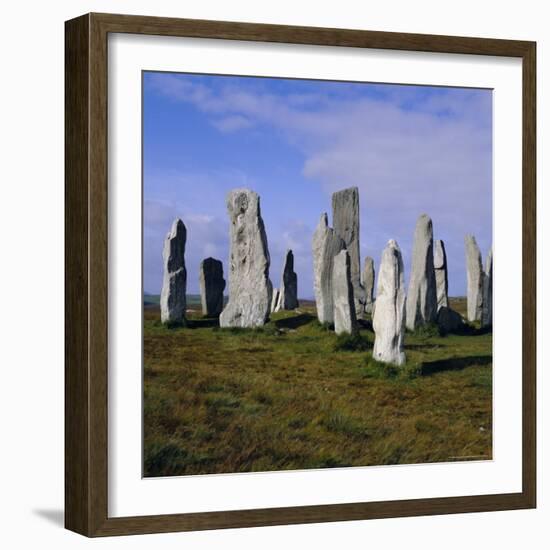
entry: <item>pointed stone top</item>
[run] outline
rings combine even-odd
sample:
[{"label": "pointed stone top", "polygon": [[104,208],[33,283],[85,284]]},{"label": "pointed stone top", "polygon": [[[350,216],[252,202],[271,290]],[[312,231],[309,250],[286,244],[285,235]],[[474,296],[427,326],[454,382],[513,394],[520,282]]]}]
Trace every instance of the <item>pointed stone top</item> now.
[{"label": "pointed stone top", "polygon": [[328,227],[328,216],[326,212],[325,212],[323,213],[322,213],[319,221],[319,225],[323,225],[326,227]]},{"label": "pointed stone top", "polygon": [[235,194],[242,193],[253,194],[257,195],[258,194],[254,191],[250,189],[242,187],[243,188],[235,188],[230,191],[229,194]]},{"label": "pointed stone top", "polygon": [[345,188],[334,192],[333,195],[333,196],[339,194],[348,193],[352,193],[352,194],[360,192],[357,186],[353,186],[351,187]]},{"label": "pointed stone top", "polygon": [[222,261],[214,258],[212,257],[207,257],[201,261],[201,265],[204,264],[204,265],[213,264],[222,264]]},{"label": "pointed stone top", "polygon": [[477,242],[475,236],[472,234],[467,234],[464,239],[466,244],[467,244],[470,242],[474,243],[477,247]]},{"label": "pointed stone top", "polygon": [[294,267],[294,257],[293,253],[291,249],[287,249],[285,256],[283,269],[293,271]]},{"label": "pointed stone top", "polygon": [[368,256],[366,256],[364,260],[364,270],[374,270],[374,260],[372,257]]},{"label": "pointed stone top", "polygon": [[394,249],[400,250],[398,243],[394,239],[390,239],[387,244],[387,247],[392,248],[396,248]]},{"label": "pointed stone top", "polygon": [[183,231],[186,232],[186,228],[183,222],[180,218],[176,218],[173,222],[169,233],[167,236],[168,238],[172,238],[179,234]]},{"label": "pointed stone top", "polygon": [[417,229],[420,227],[425,227],[429,230],[427,231],[432,231],[432,227],[433,225],[432,220],[430,216],[424,213],[418,217],[416,224]]}]

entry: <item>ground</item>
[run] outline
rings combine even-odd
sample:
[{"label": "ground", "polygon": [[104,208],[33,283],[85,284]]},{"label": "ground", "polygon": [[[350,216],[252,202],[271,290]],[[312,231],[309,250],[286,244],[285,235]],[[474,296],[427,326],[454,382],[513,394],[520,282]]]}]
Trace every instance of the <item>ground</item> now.
[{"label": "ground", "polygon": [[[358,338],[339,337],[316,321],[314,304],[305,302],[297,311],[277,313],[262,330],[220,329],[216,320],[203,318],[195,301],[190,301],[189,326],[168,328],[161,325],[155,299],[149,300],[144,310],[144,476],[158,476],[397,464],[489,459],[492,455],[492,335],[472,326],[466,334],[441,336],[432,328],[406,336],[407,367],[401,369],[384,366],[371,358],[374,337],[368,322],[363,323]],[[462,299],[453,301],[453,307],[463,313],[466,305]]]}]

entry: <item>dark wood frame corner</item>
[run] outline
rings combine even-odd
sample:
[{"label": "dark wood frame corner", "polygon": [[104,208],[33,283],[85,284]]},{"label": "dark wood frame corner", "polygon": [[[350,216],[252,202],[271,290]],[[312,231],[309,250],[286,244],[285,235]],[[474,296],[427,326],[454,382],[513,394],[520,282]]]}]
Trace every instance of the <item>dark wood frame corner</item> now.
[{"label": "dark wood frame corner", "polygon": [[[65,415],[65,525],[69,529],[88,536],[98,536],[320,522],[531,508],[536,506],[536,271],[536,262],[536,46],[534,42],[319,28],[103,14],[88,14],[66,22],[65,33],[66,124],[65,145],[66,302]],[[123,33],[356,47],[516,57],[522,59],[523,67],[523,451],[523,489],[521,493],[344,504],[116,518],[109,517],[107,503],[107,267],[107,33]]]}]

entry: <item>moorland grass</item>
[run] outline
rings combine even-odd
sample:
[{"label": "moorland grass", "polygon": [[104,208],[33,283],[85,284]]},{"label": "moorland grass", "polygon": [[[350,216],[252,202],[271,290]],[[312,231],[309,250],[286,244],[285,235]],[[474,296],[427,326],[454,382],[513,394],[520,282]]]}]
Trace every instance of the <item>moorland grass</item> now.
[{"label": "moorland grass", "polygon": [[[473,326],[470,334],[441,336],[431,329],[405,335],[407,366],[400,368],[375,361],[371,354],[374,337],[366,322],[355,336],[339,337],[318,322],[310,306],[295,312],[280,312],[262,329],[219,329],[215,320],[203,319],[199,312],[190,314],[187,327],[165,327],[159,322],[158,307],[146,307],[144,318],[144,468],[146,476],[180,475],[431,462],[491,457],[492,336]],[[452,304],[460,312],[462,303]]]}]

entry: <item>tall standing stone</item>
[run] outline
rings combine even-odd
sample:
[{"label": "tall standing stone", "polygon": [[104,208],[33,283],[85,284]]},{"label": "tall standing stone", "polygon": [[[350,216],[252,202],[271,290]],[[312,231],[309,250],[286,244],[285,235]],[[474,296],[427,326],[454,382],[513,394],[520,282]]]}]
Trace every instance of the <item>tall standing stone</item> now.
[{"label": "tall standing stone", "polygon": [[362,278],[362,285],[364,289],[365,295],[365,312],[371,314],[373,313],[374,297],[375,269],[374,265],[374,261],[372,257],[366,257],[364,263]]},{"label": "tall standing stone", "polygon": [[481,254],[474,235],[466,235],[465,240],[466,263],[467,271],[467,317],[468,321],[475,321],[481,319],[483,300],[483,274]]},{"label": "tall standing stone", "polygon": [[346,250],[342,250],[334,257],[333,270],[333,280],[332,284],[333,292],[334,314],[334,325],[336,334],[348,333],[351,334],[356,330],[356,316],[353,289],[351,278],[351,264],[349,252]]},{"label": "tall standing stone", "polygon": [[485,270],[483,280],[483,295],[482,304],[481,327],[487,327],[492,326],[492,316],[493,302],[492,298],[493,290],[493,254],[492,247],[486,258]]},{"label": "tall standing stone", "polygon": [[297,275],[294,271],[294,258],[292,250],[287,250],[285,258],[280,289],[279,309],[286,310],[292,310],[298,307]]},{"label": "tall standing stone", "polygon": [[334,323],[333,293],[332,289],[333,267],[334,257],[345,248],[343,240],[328,225],[328,218],[325,212],[321,217],[314,234],[312,244],[314,275],[314,289],[317,313],[318,319],[320,323]]},{"label": "tall standing stone", "polygon": [[180,323],[185,321],[186,303],[186,280],[187,276],[186,271],[185,262],[186,228],[181,219],[176,219],[173,223],[170,231],[165,238],[163,250],[163,260],[164,266],[163,283],[160,300],[161,318],[161,323]]},{"label": "tall standing stone", "polygon": [[435,321],[437,312],[437,299],[433,250],[433,232],[432,221],[428,215],[424,214],[418,218],[415,231],[412,255],[412,265],[406,307],[406,325],[409,330],[414,330],[421,325]]},{"label": "tall standing stone", "polygon": [[343,240],[350,257],[351,273],[351,277],[354,293],[355,306],[358,313],[362,313],[365,305],[365,294],[361,284],[360,259],[360,247],[359,232],[360,228],[359,217],[359,192],[357,187],[352,187],[333,193],[332,199],[333,224],[335,233]]},{"label": "tall standing stone", "polygon": [[247,189],[234,189],[227,196],[227,207],[230,223],[229,295],[229,299],[220,316],[220,327],[256,327],[264,325],[268,321],[272,299],[272,286],[269,277],[270,259],[266,234],[260,208],[260,199],[257,193]]},{"label": "tall standing stone", "polygon": [[448,307],[448,277],[446,253],[444,243],[442,240],[436,240],[434,250],[434,264],[436,285],[437,303],[437,311],[443,307]]},{"label": "tall standing stone", "polygon": [[374,359],[382,362],[400,365],[405,364],[404,342],[405,320],[405,305],[404,270],[401,252],[395,240],[390,240],[383,252],[379,270],[376,297],[376,305],[373,318],[373,327],[375,334],[373,354]]},{"label": "tall standing stone", "polygon": [[226,283],[223,277],[223,266],[221,261],[210,257],[202,261],[200,265],[199,277],[202,311],[203,315],[212,316],[212,317],[219,316],[223,308],[223,293]]}]

